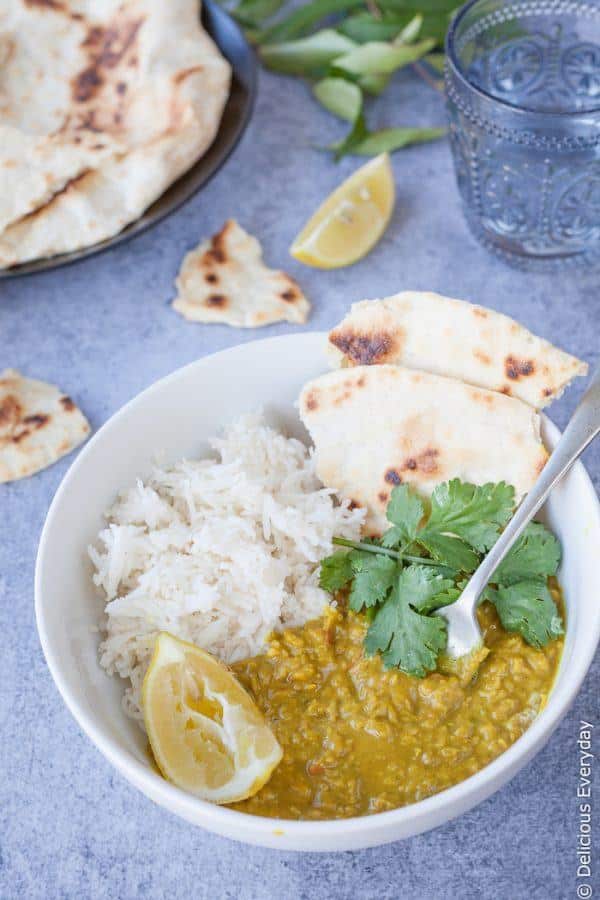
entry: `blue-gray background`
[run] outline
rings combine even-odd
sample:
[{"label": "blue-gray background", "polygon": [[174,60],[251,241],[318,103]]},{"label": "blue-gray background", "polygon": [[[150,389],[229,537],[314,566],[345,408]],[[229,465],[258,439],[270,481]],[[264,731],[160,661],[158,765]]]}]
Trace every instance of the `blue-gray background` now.
[{"label": "blue-gray background", "polygon": [[[37,544],[47,508],[72,456],[33,478],[0,488],[0,890],[1,898],[210,898],[216,900],[367,898],[545,900],[575,897],[577,734],[581,717],[600,725],[598,690],[599,665],[597,660],[567,718],[535,760],[505,788],[472,812],[433,832],[386,847],[337,855],[296,855],[243,846],[197,830],[155,806],[117,775],[79,730],[52,684],[36,635],[33,605],[33,572]],[[210,185],[181,211],[136,241],[72,267],[33,277],[0,282],[0,367],[17,367],[28,375],[57,383],[77,400],[96,430],[128,399],[158,378],[203,355],[239,342],[291,330],[289,324],[253,331],[187,324],[168,308],[182,254],[233,216],[262,241],[267,261],[294,274],[314,303],[309,329],[329,328],[355,299],[388,295],[405,288],[428,289],[486,304],[518,318],[526,326],[591,362],[598,356],[600,323],[599,276],[546,276],[516,272],[491,257],[472,240],[462,219],[446,142],[404,150],[393,157],[397,188],[397,206],[387,234],[369,257],[354,267],[329,273],[308,269],[292,261],[286,252],[295,234],[326,194],[358,165],[355,158],[336,165],[315,148],[340,134],[339,125],[313,103],[304,84],[262,73],[256,113],[239,149]],[[442,99],[410,74],[402,74],[372,113],[376,124],[437,124],[443,121]],[[551,410],[556,423],[563,425],[582,387],[578,385]],[[600,482],[600,446],[586,456],[596,487]]]}]

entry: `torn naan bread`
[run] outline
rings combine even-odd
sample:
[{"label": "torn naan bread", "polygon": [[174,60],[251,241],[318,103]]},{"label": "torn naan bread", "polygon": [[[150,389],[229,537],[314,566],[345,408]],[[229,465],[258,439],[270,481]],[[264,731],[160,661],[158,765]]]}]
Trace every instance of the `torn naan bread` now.
[{"label": "torn naan bread", "polygon": [[0,268],[85,247],[112,236],[133,221],[205,152],[214,139],[229,91],[230,67],[201,26],[199,0],[79,0],[75,3],[22,0],[0,0]]},{"label": "torn naan bread", "polygon": [[308,383],[303,390],[299,401],[301,417],[314,442],[317,475],[327,487],[335,489],[341,497],[367,509],[367,528],[371,534],[381,534],[388,525],[385,512],[391,491],[396,484],[408,483],[427,496],[440,483],[456,477],[479,485],[503,480],[515,487],[517,501],[530,489],[546,461],[547,453],[540,439],[538,413],[519,400],[479,388],[472,387],[454,379],[384,364],[377,366],[361,366],[330,372]]},{"label": "torn naan bread", "polygon": [[587,364],[535,336],[514,320],[493,310],[436,294],[406,291],[385,299],[368,300],[353,304],[350,313],[329,333],[329,347],[335,366],[370,365],[388,363],[456,378],[470,384],[516,397],[539,410],[558,397],[573,378],[587,373]]},{"label": "torn naan bread", "polygon": [[8,482],[26,477],[49,466],[83,442],[90,432],[90,427],[86,419],[71,399],[52,385],[41,381],[26,378],[16,371],[9,369],[0,374],[0,482]]},{"label": "torn naan bread", "polygon": [[311,306],[296,282],[282,271],[270,269],[263,263],[260,243],[233,220],[228,220],[221,231],[186,255],[176,282],[178,295],[173,302],[173,308],[190,321],[209,323],[224,323],[232,326],[248,328],[262,326],[283,320],[295,323],[305,323]]}]

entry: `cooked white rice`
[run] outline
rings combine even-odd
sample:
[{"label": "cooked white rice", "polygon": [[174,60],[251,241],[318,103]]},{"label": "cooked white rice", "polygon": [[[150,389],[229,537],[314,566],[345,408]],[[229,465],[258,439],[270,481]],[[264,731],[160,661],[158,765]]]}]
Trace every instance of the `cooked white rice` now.
[{"label": "cooked white rice", "polygon": [[107,514],[107,526],[99,534],[97,546],[88,549],[95,568],[94,580],[106,599],[105,637],[100,647],[100,664],[110,673],[131,680],[124,697],[125,712],[141,721],[141,685],[158,632],[165,630],[199,646],[230,662],[262,652],[270,631],[300,625],[321,613],[329,596],[318,587],[318,562],[331,551],[334,534],[357,539],[365,513],[337,504],[330,490],[323,488],[314,473],[313,461],[304,445],[266,426],[259,416],[246,416],[227,429],[223,438],[210,442],[221,458],[180,462],[164,468],[155,467],[149,479],[123,492]]}]

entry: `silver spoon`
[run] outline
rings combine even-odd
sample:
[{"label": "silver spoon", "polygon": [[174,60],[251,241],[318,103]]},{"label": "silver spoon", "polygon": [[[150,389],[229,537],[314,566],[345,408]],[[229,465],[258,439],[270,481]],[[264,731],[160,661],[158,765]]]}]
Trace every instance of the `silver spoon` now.
[{"label": "silver spoon", "polygon": [[437,613],[445,617],[448,623],[448,633],[447,654],[454,659],[470,654],[482,645],[482,636],[476,615],[476,610],[483,590],[493,578],[493,574],[520,535],[542,505],[556,484],[561,480],[581,454],[600,431],[600,365],[595,372],[583,397],[576,409],[559,441],[534,485],[522,501],[497,541],[472,576],[457,601],[451,605],[439,609]]}]

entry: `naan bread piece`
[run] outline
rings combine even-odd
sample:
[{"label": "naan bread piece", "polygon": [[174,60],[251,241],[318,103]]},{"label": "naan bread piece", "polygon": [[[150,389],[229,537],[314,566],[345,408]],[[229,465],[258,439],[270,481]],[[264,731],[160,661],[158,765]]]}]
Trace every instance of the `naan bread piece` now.
[{"label": "naan bread piece", "polygon": [[29,0],[0,0],[0,268],[81,248],[113,236],[136,218],[205,152],[215,137],[230,87],[230,67],[201,26],[199,0],[79,0],[75,2],[45,2]]},{"label": "naan bread piece", "polygon": [[539,410],[558,397],[574,377],[587,374],[587,364],[532,334],[514,320],[493,310],[433,293],[403,292],[388,298],[362,301],[353,305],[349,314],[328,335],[334,366],[367,365],[389,363],[452,377],[472,385],[514,396]]},{"label": "naan bread piece", "polygon": [[186,255],[176,282],[178,295],[173,302],[173,308],[190,321],[209,323],[224,323],[232,326],[249,328],[267,325],[282,320],[294,323],[305,323],[311,306],[296,282],[282,271],[270,269],[263,263],[260,243],[233,220],[228,220],[221,231]]},{"label": "naan bread piece", "polygon": [[314,442],[317,474],[326,486],[335,489],[341,497],[367,509],[367,531],[379,535],[388,527],[385,512],[391,491],[396,484],[407,483],[426,496],[440,483],[456,477],[479,485],[503,480],[514,486],[518,500],[530,489],[546,461],[547,453],[540,439],[538,414],[529,406],[516,399],[465,384],[454,379],[385,364],[377,366],[361,366],[330,372],[308,383],[303,390],[299,401],[301,417]]},{"label": "naan bread piece", "polygon": [[53,385],[40,381],[26,378],[16,371],[9,369],[0,374],[0,482],[8,482],[26,477],[49,466],[83,442],[90,432],[90,427],[86,419],[71,399]]}]

